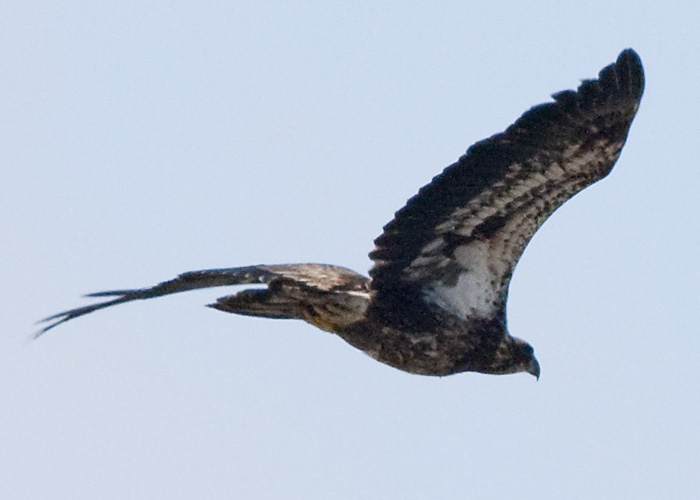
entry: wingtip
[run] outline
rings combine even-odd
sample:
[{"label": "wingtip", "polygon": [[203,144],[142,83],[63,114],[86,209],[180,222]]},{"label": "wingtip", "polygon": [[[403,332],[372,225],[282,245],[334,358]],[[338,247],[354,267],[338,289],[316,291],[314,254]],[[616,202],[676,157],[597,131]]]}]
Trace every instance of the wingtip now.
[{"label": "wingtip", "polygon": [[[28,342],[34,341],[38,339],[50,330],[62,323],[64,320],[56,321],[41,328],[32,334],[28,338]],[[49,322],[55,319],[54,317],[48,317],[36,322],[35,324],[38,325]]]},{"label": "wingtip", "polygon": [[597,79],[584,79],[575,93],[569,93],[563,92],[555,95],[555,99],[559,103],[570,107],[574,105],[583,109],[587,109],[602,105],[611,105],[623,110],[632,111],[632,115],[635,113],[644,90],[644,72],[640,56],[633,49],[629,48],[622,51],[614,62],[604,67],[599,73]]},{"label": "wingtip", "polygon": [[50,330],[72,318],[72,316],[68,316],[67,312],[62,312],[44,318],[40,320],[36,321],[35,326],[44,325],[36,332],[31,336],[34,340],[38,338]]},{"label": "wingtip", "polygon": [[32,341],[36,340],[52,329],[64,322],[66,319],[60,317],[64,316],[64,313],[60,313],[42,319],[35,322],[35,325],[38,326],[45,324],[46,325],[39,328],[39,329],[29,336],[28,341]]},{"label": "wingtip", "polygon": [[641,58],[637,52],[631,48],[627,48],[620,53],[615,63],[615,67],[618,74],[628,91],[636,100],[640,99],[644,91],[645,81],[644,70]]},{"label": "wingtip", "polygon": [[617,64],[626,63],[631,65],[642,66],[641,58],[635,50],[631,48],[627,48],[620,52],[616,62]]}]

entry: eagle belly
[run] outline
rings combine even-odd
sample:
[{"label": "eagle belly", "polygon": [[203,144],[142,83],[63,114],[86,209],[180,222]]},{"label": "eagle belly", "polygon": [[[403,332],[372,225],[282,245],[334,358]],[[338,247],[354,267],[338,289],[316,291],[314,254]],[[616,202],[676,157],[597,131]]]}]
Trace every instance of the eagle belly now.
[{"label": "eagle belly", "polygon": [[488,371],[499,346],[503,341],[512,339],[506,332],[504,323],[498,318],[466,322],[451,314],[446,314],[439,308],[435,306],[435,314],[439,316],[434,329],[411,331],[389,325],[371,316],[364,320],[336,330],[337,334],[352,346],[364,352],[374,359],[388,365],[406,372],[423,375],[444,376],[466,371]]}]

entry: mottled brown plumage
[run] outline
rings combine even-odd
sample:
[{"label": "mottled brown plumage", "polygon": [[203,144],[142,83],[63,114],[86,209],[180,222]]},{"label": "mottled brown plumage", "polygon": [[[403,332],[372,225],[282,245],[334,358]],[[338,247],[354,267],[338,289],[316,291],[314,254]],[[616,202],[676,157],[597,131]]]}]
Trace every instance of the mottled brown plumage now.
[{"label": "mottled brown plumage", "polygon": [[446,375],[466,371],[499,374],[527,372],[539,377],[540,367],[529,344],[509,335],[506,324],[506,304],[508,288],[515,265],[535,232],[559,206],[578,192],[607,175],[619,157],[644,89],[643,69],[638,55],[630,49],[623,51],[615,62],[602,70],[596,80],[585,80],[576,91],[565,91],[554,95],[554,101],[531,108],[504,132],[472,145],[465,155],[423,187],[385,227],[369,257],[375,262],[368,278],[346,268],[321,264],[264,265],[192,272],[147,289],[104,292],[90,296],[115,299],[54,315],[46,320],[50,322],[37,336],[68,320],[119,303],[162,296],[198,288],[260,283],[266,288],[244,290],[217,300],[211,307],[233,313],[270,318],[300,319],[337,335],[379,361],[405,371],[425,375]]}]

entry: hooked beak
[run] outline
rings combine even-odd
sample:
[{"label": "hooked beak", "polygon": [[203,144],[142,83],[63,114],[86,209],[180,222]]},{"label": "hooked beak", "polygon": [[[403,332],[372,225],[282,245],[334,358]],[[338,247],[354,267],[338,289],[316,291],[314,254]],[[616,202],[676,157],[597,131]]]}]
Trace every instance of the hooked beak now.
[{"label": "hooked beak", "polygon": [[540,374],[540,367],[538,362],[534,356],[533,356],[527,368],[527,372],[536,377],[537,380],[539,380]]}]

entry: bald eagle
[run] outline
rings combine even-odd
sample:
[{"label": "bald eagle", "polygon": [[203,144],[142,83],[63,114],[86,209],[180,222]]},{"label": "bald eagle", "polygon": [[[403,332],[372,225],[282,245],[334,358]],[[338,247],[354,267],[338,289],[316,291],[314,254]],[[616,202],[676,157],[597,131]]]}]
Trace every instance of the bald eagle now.
[{"label": "bald eagle", "polygon": [[527,372],[539,378],[540,368],[530,344],[510,335],[506,323],[506,303],[510,280],[515,266],[534,233],[556,209],[578,192],[607,175],[617,161],[643,94],[644,77],[641,59],[629,48],[599,73],[598,79],[584,80],[576,91],[569,90],[553,94],[554,101],[531,108],[503,132],[472,145],[465,154],[414,195],[383,229],[370,256],[374,264],[367,277],[343,267],[321,264],[259,265],[188,272],[149,288],[93,293],[89,297],[110,297],[106,301],[60,313],[43,320],[48,323],[36,336],[72,319],[109,306],[201,288],[261,283],[267,287],[247,289],[219,299],[209,307],[231,313],[277,319],[300,319],[336,335],[380,362],[414,374],[443,376],[468,371],[495,374]]}]

